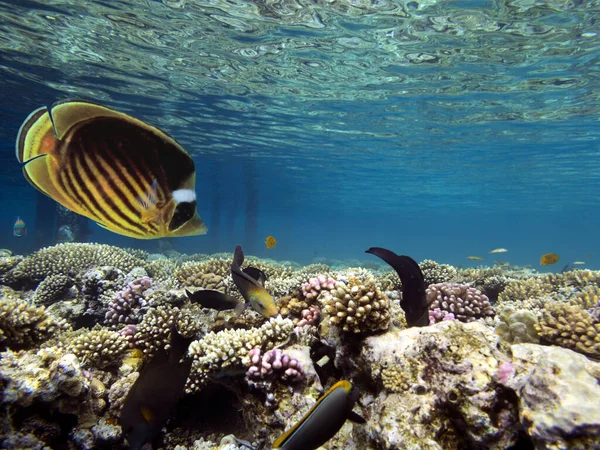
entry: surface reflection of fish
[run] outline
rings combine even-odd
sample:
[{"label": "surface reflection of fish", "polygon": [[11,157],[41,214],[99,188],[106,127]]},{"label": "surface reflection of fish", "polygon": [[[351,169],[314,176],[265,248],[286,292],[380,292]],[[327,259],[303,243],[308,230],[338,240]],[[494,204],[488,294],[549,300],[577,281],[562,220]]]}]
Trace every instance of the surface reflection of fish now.
[{"label": "surface reflection of fish", "polygon": [[74,100],[56,102],[49,110],[45,107],[37,109],[25,120],[18,134],[16,152],[18,160],[22,163],[25,178],[36,188],[70,210],[96,221],[101,226],[119,234],[141,239],[204,234],[208,229],[196,212],[195,165],[188,153],[168,134],[133,117],[90,102]]},{"label": "surface reflection of fish", "polygon": [[27,236],[27,230],[25,222],[19,217],[18,217],[14,224],[13,229],[13,236],[21,238]]},{"label": "surface reflection of fish", "polygon": [[546,265],[550,265],[556,263],[560,259],[559,255],[558,255],[554,253],[549,253],[543,255],[540,260],[540,264],[545,266]]},{"label": "surface reflection of fish", "polygon": [[146,443],[151,441],[160,431],[168,419],[173,408],[184,391],[185,384],[191,368],[192,361],[189,357],[181,361],[186,355],[189,344],[194,339],[187,339],[181,336],[173,326],[171,333],[171,345],[169,355],[161,348],[142,369],[139,376],[128,393],[119,417],[119,423],[132,450],[138,450]]},{"label": "surface reflection of fish", "polygon": [[[235,250],[234,257],[231,266],[231,272],[233,280],[241,294],[249,305],[263,316],[268,317],[272,317],[278,314],[278,310],[274,300],[261,283],[256,279],[240,269],[241,264],[244,262],[244,256],[242,248],[238,245]],[[258,277],[266,276],[263,272],[258,269],[254,268],[249,272],[254,274],[263,273]]]},{"label": "surface reflection of fish", "polygon": [[277,244],[277,240],[272,236],[271,235],[267,237],[265,241],[265,246],[266,244],[267,249],[271,249]]},{"label": "surface reflection of fish", "polygon": [[379,257],[391,266],[399,276],[402,283],[402,297],[401,306],[405,313],[407,324],[410,326],[425,326],[429,325],[429,320],[428,305],[426,297],[426,288],[423,274],[417,262],[408,256],[398,255],[391,251],[381,248],[373,247],[365,251]]},{"label": "surface reflection of fish", "polygon": [[335,435],[348,419],[357,423],[365,423],[365,419],[351,411],[358,397],[358,393],[347,380],[342,380],[337,383],[323,395],[311,409],[295,425],[276,440],[273,445],[273,449],[294,450],[312,450],[321,446]]}]

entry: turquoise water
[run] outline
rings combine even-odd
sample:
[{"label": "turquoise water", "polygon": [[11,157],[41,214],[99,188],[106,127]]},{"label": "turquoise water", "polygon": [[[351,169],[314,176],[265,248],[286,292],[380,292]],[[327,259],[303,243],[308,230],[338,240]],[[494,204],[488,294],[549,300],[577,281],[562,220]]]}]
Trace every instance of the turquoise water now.
[{"label": "turquoise water", "polygon": [[[13,153],[18,127],[33,109],[69,97],[86,98],[134,115],[169,132],[193,155],[197,170],[198,212],[210,228],[206,236],[168,240],[173,249],[187,253],[229,251],[241,243],[246,253],[307,263],[319,258],[371,260],[363,250],[381,245],[420,260],[427,258],[450,264],[475,265],[466,255],[485,256],[487,265],[497,258],[486,253],[496,247],[508,248],[501,260],[545,270],[560,270],[568,261],[583,260],[588,268],[600,268],[600,241],[596,238],[600,218],[599,27],[597,2],[567,1],[299,1],[104,1],[100,2],[0,1],[0,138],[2,189],[0,193],[0,245],[21,254],[54,243],[55,222],[38,211],[51,208],[24,179]],[[159,251],[157,241],[137,241],[112,234],[92,225],[91,241]],[[24,218],[30,234],[21,240],[11,236],[16,216]],[[539,257],[546,252],[558,253],[562,260],[546,269],[539,266]],[[277,237],[278,245],[269,252],[263,243],[267,234]]]}]

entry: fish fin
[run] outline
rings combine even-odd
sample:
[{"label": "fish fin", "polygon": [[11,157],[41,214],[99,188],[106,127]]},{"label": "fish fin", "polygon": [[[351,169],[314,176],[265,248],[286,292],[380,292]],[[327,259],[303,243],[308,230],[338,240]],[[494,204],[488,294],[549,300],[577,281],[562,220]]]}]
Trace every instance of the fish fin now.
[{"label": "fish fin", "polygon": [[141,404],[140,408],[140,412],[142,416],[147,423],[151,423],[153,421],[154,417],[153,413],[152,413],[151,409]]},{"label": "fish fin", "polygon": [[54,125],[56,137],[60,140],[75,126],[91,119],[102,117],[110,117],[128,120],[139,125],[145,125],[144,129],[150,126],[123,113],[118,112],[104,106],[86,100],[76,99],[66,99],[53,104],[50,110],[51,119]]},{"label": "fish fin", "polygon": [[231,269],[232,275],[234,274],[245,280],[256,287],[261,288],[263,287],[256,280],[240,269],[241,264],[243,264],[244,260],[244,255],[241,246],[237,245],[234,253],[234,257],[231,265]]},{"label": "fish fin", "polygon": [[101,223],[96,221],[95,223],[100,227],[110,231],[112,231],[109,227]]},{"label": "fish fin", "polygon": [[351,410],[352,411],[349,411],[347,419],[355,423],[363,424],[366,423],[366,418],[365,420],[362,416],[355,412]]},{"label": "fish fin", "polygon": [[25,162],[22,168],[25,179],[40,192],[48,196],[67,208],[72,210],[78,208],[68,198],[64,196],[62,192],[57,189],[52,181],[50,173],[52,172],[51,166],[58,163],[55,157],[50,154],[41,154]]},{"label": "fish fin", "polygon": [[234,252],[234,256],[232,264],[233,265],[235,264],[238,268],[243,264],[244,260],[244,254],[241,246],[237,245]]},{"label": "fish fin", "polygon": [[[56,144],[56,137],[47,107],[40,107],[31,113],[25,120],[21,126],[18,133],[16,143],[16,156],[18,161],[22,164],[46,152],[39,152],[41,146],[47,151],[46,145]],[[42,146],[38,144],[44,139],[47,139]]]},{"label": "fish fin", "polygon": [[267,279],[267,277],[265,273],[261,270],[255,267],[250,266],[243,269],[241,270],[252,278],[262,286],[264,287],[264,284]]},{"label": "fish fin", "polygon": [[247,308],[249,304],[245,302],[240,302],[234,309],[234,318],[236,318],[240,316]]}]

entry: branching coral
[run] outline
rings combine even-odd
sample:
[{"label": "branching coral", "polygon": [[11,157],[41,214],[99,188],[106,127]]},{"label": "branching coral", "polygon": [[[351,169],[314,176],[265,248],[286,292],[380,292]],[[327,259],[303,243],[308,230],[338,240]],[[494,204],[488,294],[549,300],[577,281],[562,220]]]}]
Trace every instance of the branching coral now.
[{"label": "branching coral", "polygon": [[33,299],[37,304],[48,305],[53,303],[61,298],[69,289],[74,283],[72,279],[65,275],[50,275],[40,283],[36,289],[34,294]]},{"label": "branching coral", "polygon": [[187,387],[188,391],[195,391],[202,387],[208,376],[220,376],[224,373],[240,371],[249,360],[248,352],[254,348],[259,348],[263,350],[274,347],[288,340],[294,326],[291,320],[277,317],[271,319],[259,328],[228,330],[223,330],[217,333],[211,332],[202,338],[191,343],[189,349],[189,354],[193,359],[193,364]]},{"label": "branching coral", "polygon": [[494,312],[487,296],[480,291],[467,285],[462,285],[454,283],[439,283],[431,285],[427,288],[427,298],[431,310],[438,308],[443,311],[447,311],[454,314],[458,320],[465,322],[469,322],[480,318],[494,315]]},{"label": "branching coral", "polygon": [[323,310],[329,314],[329,323],[338,326],[344,331],[356,333],[388,329],[390,319],[389,308],[389,299],[382,291],[376,279],[371,275],[361,278],[350,274],[347,284],[341,281],[336,282],[335,289],[322,291],[318,298]]},{"label": "branching coral", "polygon": [[284,380],[288,380],[293,382],[302,380],[303,376],[303,367],[299,361],[282,352],[280,349],[273,349],[262,353],[260,348],[254,348],[248,352],[248,360],[245,365],[248,367],[246,374],[249,384],[256,380],[259,380],[268,377],[278,377]]},{"label": "branching coral", "polygon": [[113,266],[128,273],[133,267],[145,265],[145,261],[139,257],[140,253],[108,245],[73,243],[66,243],[44,248],[21,260],[13,270],[14,277],[19,280],[38,282],[51,275],[75,275],[92,266]]},{"label": "branching coral", "polygon": [[419,264],[421,270],[424,276],[426,286],[433,284],[451,281],[457,275],[457,270],[453,266],[445,264],[441,264],[434,261],[426,259]]},{"label": "branching coral", "polygon": [[141,315],[140,308],[153,306],[152,302],[146,300],[144,296],[145,291],[152,287],[152,280],[148,277],[142,277],[131,282],[123,289],[117,293],[109,305],[108,310],[105,315],[105,322],[115,328],[121,324],[131,324],[138,323]]},{"label": "branching coral", "polygon": [[45,307],[36,307],[8,292],[8,290],[4,290],[0,299],[0,347],[9,347],[15,349],[27,348],[43,341],[61,330],[69,328],[68,324],[62,319],[58,319],[46,312]]},{"label": "branching coral", "polygon": [[120,333],[100,328],[97,328],[80,334],[69,342],[68,349],[77,356],[83,366],[87,365],[98,368],[103,369],[113,365],[118,365],[127,348],[127,341]]},{"label": "branching coral", "polygon": [[536,328],[540,336],[543,340],[552,344],[571,349],[584,354],[595,357],[600,357],[600,322],[593,317],[586,311],[578,306],[565,303],[548,303],[543,310],[543,316],[540,320]]}]

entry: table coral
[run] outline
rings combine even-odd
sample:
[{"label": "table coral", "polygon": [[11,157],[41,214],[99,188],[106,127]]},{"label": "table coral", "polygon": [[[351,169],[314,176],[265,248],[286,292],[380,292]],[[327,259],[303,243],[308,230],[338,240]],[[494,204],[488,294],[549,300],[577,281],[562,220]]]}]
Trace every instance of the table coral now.
[{"label": "table coral", "polygon": [[14,279],[25,281],[39,282],[51,275],[75,275],[92,266],[113,266],[123,271],[128,272],[137,266],[143,266],[146,262],[137,256],[140,252],[132,252],[128,250],[113,246],[97,244],[77,243],[64,243],[38,250],[17,264],[13,271]]},{"label": "table coral", "polygon": [[458,320],[465,322],[469,322],[480,318],[494,315],[494,312],[487,296],[480,291],[469,286],[455,283],[437,283],[429,286],[426,291],[427,299],[431,310],[440,309],[454,314]]}]

